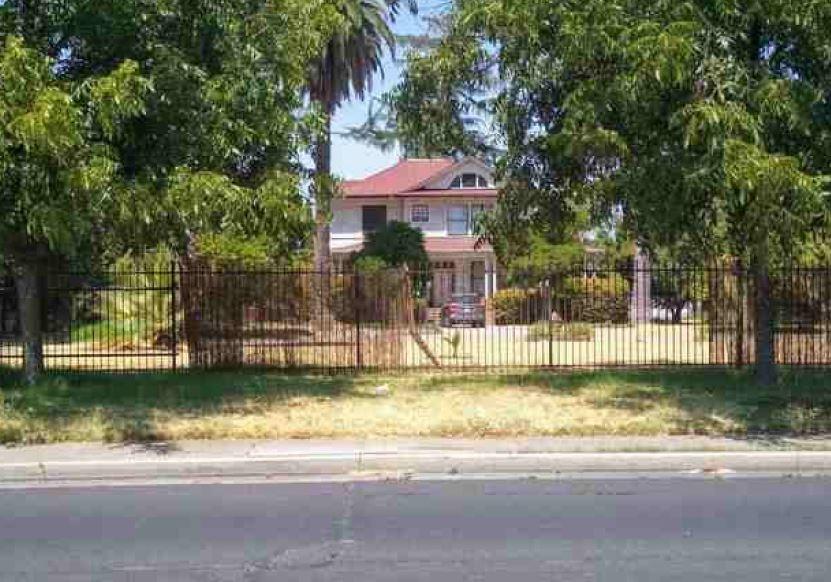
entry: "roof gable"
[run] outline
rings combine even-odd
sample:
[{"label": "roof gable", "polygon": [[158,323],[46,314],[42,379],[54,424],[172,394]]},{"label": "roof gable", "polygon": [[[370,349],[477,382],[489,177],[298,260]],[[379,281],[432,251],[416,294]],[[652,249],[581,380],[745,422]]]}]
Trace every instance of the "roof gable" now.
[{"label": "roof gable", "polygon": [[440,159],[405,159],[392,167],[372,175],[362,180],[347,181],[343,183],[343,191],[346,196],[389,196],[418,189],[424,182],[457,164],[454,159],[448,158]]},{"label": "roof gable", "polygon": [[493,178],[493,172],[483,161],[470,157],[462,160],[450,167],[438,173],[430,178],[421,185],[421,188],[428,190],[444,190],[451,189],[451,184],[457,176],[470,173],[482,175],[487,178],[490,184]]},{"label": "roof gable", "polygon": [[466,158],[460,161],[448,158],[438,159],[404,159],[394,166],[363,179],[343,182],[342,189],[345,197],[383,197],[403,195],[412,196],[422,192],[427,193],[433,190],[446,190],[455,173],[462,171],[475,171],[491,177],[491,171],[486,164],[474,158]]}]

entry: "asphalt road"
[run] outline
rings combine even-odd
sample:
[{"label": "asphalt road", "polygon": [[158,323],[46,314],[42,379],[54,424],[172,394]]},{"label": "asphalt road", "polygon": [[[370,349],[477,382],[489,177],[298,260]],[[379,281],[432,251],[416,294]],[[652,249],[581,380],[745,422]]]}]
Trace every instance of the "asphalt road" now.
[{"label": "asphalt road", "polygon": [[774,580],[828,580],[831,576],[831,479],[673,479],[548,482],[544,481],[410,482],[296,485],[218,485],[8,490],[0,492],[0,580],[212,581],[419,580],[434,582],[469,580],[629,580],[633,581]]}]

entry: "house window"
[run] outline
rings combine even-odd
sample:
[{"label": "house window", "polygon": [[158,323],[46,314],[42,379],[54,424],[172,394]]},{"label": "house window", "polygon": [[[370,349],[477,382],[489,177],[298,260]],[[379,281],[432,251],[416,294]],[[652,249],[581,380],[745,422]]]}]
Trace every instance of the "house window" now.
[{"label": "house window", "polygon": [[485,188],[489,188],[488,180],[483,175],[472,173],[467,173],[456,177],[451,184],[451,189],[466,189]]},{"label": "house window", "polygon": [[469,234],[469,220],[468,205],[459,205],[457,206],[450,206],[448,210],[448,235],[465,235]]},{"label": "house window", "polygon": [[429,210],[429,206],[427,205],[418,204],[411,207],[411,222],[416,223],[425,223],[429,222],[430,218]]},{"label": "house window", "polygon": [[374,232],[385,226],[387,222],[387,206],[362,206],[362,228],[363,232]]}]

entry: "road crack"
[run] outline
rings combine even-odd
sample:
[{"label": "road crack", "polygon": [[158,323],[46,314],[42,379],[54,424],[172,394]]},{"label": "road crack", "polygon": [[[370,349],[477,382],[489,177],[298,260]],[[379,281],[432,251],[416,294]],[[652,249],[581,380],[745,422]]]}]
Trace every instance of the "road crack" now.
[{"label": "road crack", "polygon": [[318,569],[331,567],[349,553],[355,542],[352,537],[352,523],[355,499],[355,485],[347,482],[344,486],[344,497],[343,508],[339,518],[333,522],[333,535],[331,540],[307,546],[282,550],[263,560],[250,563],[245,566],[243,580],[250,582],[272,579],[275,573],[282,571],[292,571]]}]

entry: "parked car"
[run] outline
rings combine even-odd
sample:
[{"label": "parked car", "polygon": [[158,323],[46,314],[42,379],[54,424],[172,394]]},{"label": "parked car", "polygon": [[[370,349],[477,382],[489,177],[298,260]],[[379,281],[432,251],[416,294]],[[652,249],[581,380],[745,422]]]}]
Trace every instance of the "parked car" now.
[{"label": "parked car", "polygon": [[454,294],[450,298],[442,307],[441,312],[441,323],[442,327],[450,327],[460,324],[466,324],[476,327],[485,327],[486,320],[484,300],[480,294],[474,293],[465,293],[461,294]]}]

